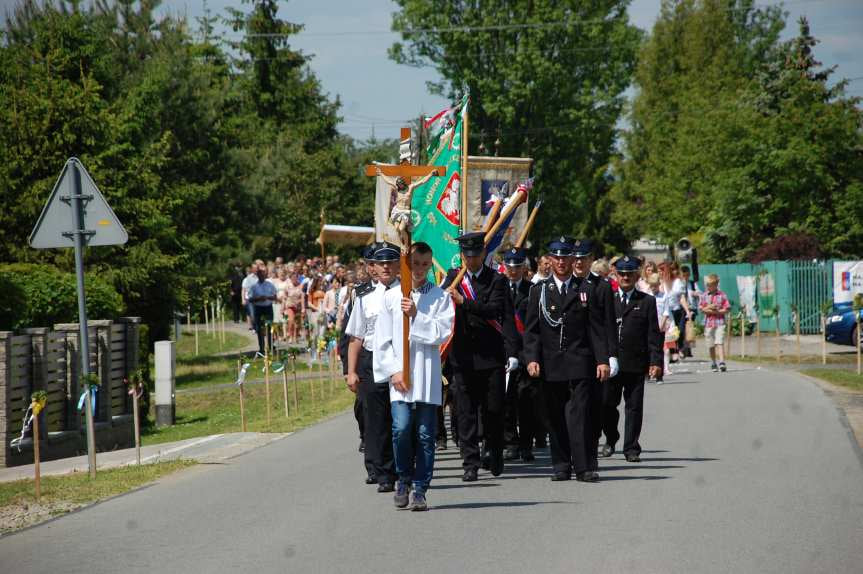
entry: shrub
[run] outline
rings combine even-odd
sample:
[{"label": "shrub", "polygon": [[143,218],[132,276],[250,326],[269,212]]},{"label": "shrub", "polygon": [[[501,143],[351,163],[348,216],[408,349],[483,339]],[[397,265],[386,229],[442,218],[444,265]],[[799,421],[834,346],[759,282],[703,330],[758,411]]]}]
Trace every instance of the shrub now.
[{"label": "shrub", "polygon": [[[8,330],[29,327],[49,327],[57,323],[78,322],[78,310],[76,276],[71,273],[65,273],[51,266],[28,264],[0,265],[0,292],[4,293],[0,301],[0,329]],[[85,276],[85,285],[88,319],[115,319],[124,312],[123,299],[110,283],[96,276]]]}]

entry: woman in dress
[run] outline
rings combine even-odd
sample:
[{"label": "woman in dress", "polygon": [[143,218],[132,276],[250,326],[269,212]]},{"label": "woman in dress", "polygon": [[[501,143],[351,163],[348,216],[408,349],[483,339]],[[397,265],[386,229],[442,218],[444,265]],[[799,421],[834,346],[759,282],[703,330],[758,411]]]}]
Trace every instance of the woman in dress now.
[{"label": "woman in dress", "polygon": [[325,294],[323,287],[323,277],[319,274],[313,277],[309,284],[307,292],[306,315],[308,320],[309,328],[309,342],[312,347],[313,351],[317,348],[318,339],[323,335],[323,325],[325,325],[325,316],[323,310],[323,301]]},{"label": "woman in dress", "polygon": [[303,292],[299,280],[297,272],[293,272],[289,276],[287,283],[284,290],[283,305],[287,319],[288,339],[290,344],[297,344],[302,316]]},{"label": "woman in dress", "polygon": [[285,326],[283,310],[283,296],[285,285],[286,276],[284,271],[275,271],[275,275],[270,278],[277,290],[276,299],[273,303],[273,316],[274,336],[276,340],[284,340],[284,328]]}]

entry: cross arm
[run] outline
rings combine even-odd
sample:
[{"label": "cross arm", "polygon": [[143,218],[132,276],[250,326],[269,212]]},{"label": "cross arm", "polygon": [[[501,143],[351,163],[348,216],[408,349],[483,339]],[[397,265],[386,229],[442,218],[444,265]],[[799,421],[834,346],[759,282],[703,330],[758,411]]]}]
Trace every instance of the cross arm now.
[{"label": "cross arm", "polygon": [[444,176],[444,168],[441,166],[426,166],[404,165],[366,165],[365,172],[365,176],[376,176],[378,168],[384,175],[408,178],[420,177],[429,175]]}]

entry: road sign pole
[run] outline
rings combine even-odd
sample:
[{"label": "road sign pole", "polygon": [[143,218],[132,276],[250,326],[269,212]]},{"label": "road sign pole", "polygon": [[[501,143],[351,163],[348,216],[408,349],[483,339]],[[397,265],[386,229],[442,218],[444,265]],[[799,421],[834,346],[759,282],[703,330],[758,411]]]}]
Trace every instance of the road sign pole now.
[{"label": "road sign pole", "polygon": [[74,250],[79,313],[80,341],[80,361],[82,376],[84,383],[88,461],[90,478],[94,479],[96,475],[95,439],[94,430],[93,411],[91,401],[91,391],[89,381],[90,370],[89,355],[89,346],[84,278],[83,254],[85,235],[81,178],[81,174],[76,162],[73,166],[73,193],[71,197],[71,203],[74,220]]}]

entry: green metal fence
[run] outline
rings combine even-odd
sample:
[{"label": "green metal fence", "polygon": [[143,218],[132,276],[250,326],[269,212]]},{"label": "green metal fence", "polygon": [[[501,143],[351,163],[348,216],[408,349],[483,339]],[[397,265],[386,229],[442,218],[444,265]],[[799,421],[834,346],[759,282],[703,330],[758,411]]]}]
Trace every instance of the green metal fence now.
[{"label": "green metal fence", "polygon": [[[767,261],[760,264],[700,264],[700,287],[704,288],[704,277],[711,273],[718,274],[721,288],[728,297],[735,315],[740,311],[740,296],[737,283],[737,276],[753,277],[756,283],[756,302],[760,327],[763,332],[774,332],[778,320],[781,333],[794,333],[793,309],[799,309],[802,334],[820,333],[820,307],[827,301],[832,301],[833,291],[833,260],[810,260],[806,261]],[[778,318],[774,313],[778,307]]]}]

